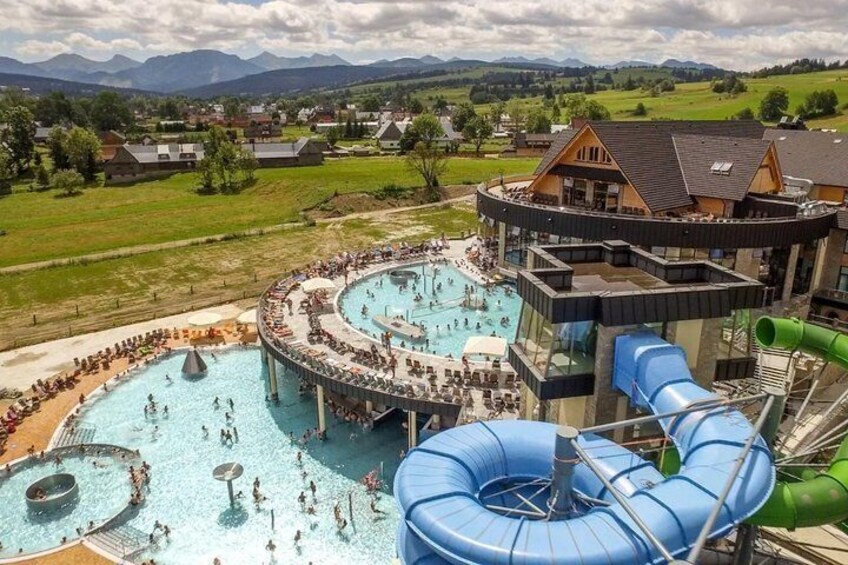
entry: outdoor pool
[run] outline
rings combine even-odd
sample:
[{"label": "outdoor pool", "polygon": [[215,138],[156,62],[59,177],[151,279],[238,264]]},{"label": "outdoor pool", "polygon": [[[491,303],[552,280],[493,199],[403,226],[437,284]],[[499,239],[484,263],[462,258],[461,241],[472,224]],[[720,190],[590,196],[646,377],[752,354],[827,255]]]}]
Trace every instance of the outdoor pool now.
[{"label": "outdoor pool", "polygon": [[[494,333],[510,342],[514,340],[522,301],[516,291],[508,292],[504,286],[495,286],[488,292],[479,284],[450,263],[434,265],[424,263],[402,267],[398,270],[414,272],[418,278],[410,279],[405,290],[401,289],[399,278],[391,275],[392,269],[363,277],[346,287],[339,298],[339,305],[343,314],[353,326],[375,339],[385,330],[373,320],[375,316],[402,317],[410,323],[423,324],[426,329],[426,340],[414,341],[406,340],[406,349],[424,350],[428,353],[459,358],[469,337]],[[487,310],[463,307],[468,286],[472,289],[471,300],[480,304],[485,298]],[[396,336],[392,345],[401,346],[402,337]],[[421,294],[421,301],[415,301],[416,294]],[[509,318],[507,323],[501,324],[502,318]]]},{"label": "outdoor pool", "polygon": [[[150,492],[129,525],[146,534],[153,532],[156,520],[169,526],[171,533],[169,540],[158,534],[157,545],[136,559],[155,558],[158,563],[210,565],[216,556],[226,565],[241,563],[277,563],[366,564],[389,563],[393,557],[397,513],[390,489],[400,452],[406,445],[406,434],[397,422],[389,422],[368,433],[355,426],[329,420],[328,441],[311,440],[302,448],[288,439],[289,431],[299,438],[306,429],[318,426],[314,396],[298,396],[298,381],[278,367],[281,405],[265,404],[267,371],[256,348],[238,348],[202,354],[210,367],[206,378],[190,380],[182,377],[180,371],[185,352],[178,352],[151,364],[92,403],[82,414],[80,426],[96,427],[93,441],[141,450],[141,457],[152,466]],[[233,483],[235,492],[244,491],[244,497],[236,508],[230,508],[226,484],[213,479],[212,468],[225,462],[237,462],[244,466],[244,475]],[[376,514],[369,508],[369,498],[359,479],[382,463],[388,484],[376,506],[385,514]],[[24,530],[2,524],[4,544],[15,545]],[[261,482],[261,491],[269,500],[256,507],[251,500],[252,483],[257,476]],[[339,533],[332,508],[339,503],[350,525]],[[238,430],[239,441],[227,446],[219,440],[220,429]],[[307,504],[315,507],[314,516],[302,511],[297,499],[302,490],[307,492]],[[151,393],[158,406],[157,416],[145,417],[144,407]],[[123,505],[130,489],[123,469],[119,490]],[[77,470],[78,478],[102,472],[89,465]],[[50,531],[52,546],[67,532]],[[314,501],[308,489],[310,479],[317,484],[317,495]],[[303,449],[303,466],[296,464],[296,453]],[[271,538],[278,548],[272,553],[265,548]],[[349,496],[352,492],[353,520],[349,517]],[[303,534],[299,545],[293,542],[297,530]],[[209,428],[209,437],[204,439],[201,426]],[[212,405],[216,395],[221,400],[219,409]],[[228,425],[224,413],[233,413],[233,419]],[[234,411],[228,407],[228,398],[234,401]]]}]

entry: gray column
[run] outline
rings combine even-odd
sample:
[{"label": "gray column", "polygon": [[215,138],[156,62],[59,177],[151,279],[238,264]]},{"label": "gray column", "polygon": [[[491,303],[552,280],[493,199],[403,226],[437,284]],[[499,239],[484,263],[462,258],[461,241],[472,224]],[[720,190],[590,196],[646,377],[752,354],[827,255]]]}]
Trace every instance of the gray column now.
[{"label": "gray column", "polygon": [[786,272],[781,300],[784,302],[790,300],[791,296],[792,290],[801,244],[796,244],[791,247],[789,258],[788,257]]},{"label": "gray column", "polygon": [[268,351],[267,356],[268,373],[269,383],[269,391],[271,400],[277,401],[279,397],[278,392],[278,387],[276,369],[276,361]]},{"label": "gray column", "polygon": [[815,267],[810,290],[814,292],[820,289],[836,288],[842,263],[848,232],[836,229],[831,229],[827,238],[819,239],[819,246],[817,250]]},{"label": "gray column", "polygon": [[758,280],[759,276],[759,270],[761,259],[753,257],[754,248],[741,248],[736,250],[736,254],[734,270],[739,273],[755,280]]},{"label": "gray column", "polygon": [[408,411],[408,448],[411,449],[417,446],[418,433],[417,430],[417,413],[414,411]]},{"label": "gray column", "polygon": [[578,459],[577,454],[572,442],[578,438],[579,432],[576,428],[569,426],[560,426],[557,431],[555,443],[555,450],[551,488],[551,495],[547,505],[555,518],[567,518],[573,507],[572,484],[573,471]]},{"label": "gray column", "polygon": [[614,356],[614,341],[616,337],[637,330],[637,326],[619,326],[611,327],[598,324],[597,333],[594,370],[595,384],[593,395],[586,398],[584,426],[590,426],[618,421],[618,399],[621,393],[612,388],[612,375]]},{"label": "gray column", "polygon": [[506,231],[507,227],[504,222],[498,222],[497,226],[498,232],[498,266],[504,266],[505,262]]},{"label": "gray column", "polygon": [[326,417],[324,401],[324,389],[322,385],[317,385],[316,388],[317,405],[318,421],[318,429],[320,433],[326,432]]}]

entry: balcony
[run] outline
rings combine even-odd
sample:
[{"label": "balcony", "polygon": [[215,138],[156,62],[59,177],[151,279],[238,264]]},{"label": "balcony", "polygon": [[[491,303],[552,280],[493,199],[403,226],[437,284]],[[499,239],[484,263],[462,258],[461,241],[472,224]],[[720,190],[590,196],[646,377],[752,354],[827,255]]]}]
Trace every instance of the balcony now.
[{"label": "balcony", "polygon": [[707,216],[683,218],[655,217],[594,211],[590,209],[532,203],[505,195],[504,189],[529,184],[533,176],[499,179],[481,184],[477,192],[477,211],[484,216],[507,225],[534,231],[578,238],[591,241],[621,240],[643,247],[669,247],[715,249],[785,247],[827,237],[837,212],[830,210],[816,215],[763,218],[711,218]]}]

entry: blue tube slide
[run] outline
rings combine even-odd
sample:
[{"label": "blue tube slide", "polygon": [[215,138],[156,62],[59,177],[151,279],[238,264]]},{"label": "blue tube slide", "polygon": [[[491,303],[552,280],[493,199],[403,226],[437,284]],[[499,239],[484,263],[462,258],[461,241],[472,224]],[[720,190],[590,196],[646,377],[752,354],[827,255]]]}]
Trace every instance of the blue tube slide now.
[{"label": "blue tube slide", "polygon": [[[550,479],[557,425],[524,421],[492,421],[461,426],[436,435],[408,453],[395,477],[395,495],[401,516],[397,542],[398,555],[405,565],[469,564],[492,565],[612,564],[663,563],[661,554],[583,462],[574,467],[573,486],[577,501],[571,518],[551,522],[487,507],[515,507],[509,485],[534,484],[522,490],[525,500],[536,494],[534,480]],[[625,448],[595,434],[581,434],[578,441],[657,538],[676,557],[684,557],[693,544],[724,487],[735,462],[754,429],[743,414],[732,408],[716,408],[660,421],[682,456],[681,472],[665,479],[652,465]],[[616,338],[613,386],[628,395],[636,406],[658,413],[672,412],[718,396],[699,387],[690,376],[683,350],[645,332]],[[775,474],[770,452],[761,438],[757,438],[710,533],[710,538],[724,537],[765,503],[774,484]],[[530,500],[545,511],[546,492]]]}]

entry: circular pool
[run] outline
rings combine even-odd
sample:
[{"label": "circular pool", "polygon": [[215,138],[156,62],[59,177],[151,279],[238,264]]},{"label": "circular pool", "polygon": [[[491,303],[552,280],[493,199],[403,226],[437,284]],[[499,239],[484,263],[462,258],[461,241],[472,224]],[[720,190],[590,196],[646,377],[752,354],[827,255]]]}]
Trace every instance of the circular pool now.
[{"label": "circular pool", "polygon": [[79,487],[74,476],[69,473],[57,473],[41,478],[30,485],[25,492],[26,502],[30,509],[39,512],[47,512],[57,510],[76,501],[79,495]]},{"label": "circular pool", "polygon": [[357,329],[375,339],[385,330],[383,320],[401,318],[407,323],[423,328],[425,334],[423,339],[412,341],[396,337],[393,346],[444,356],[461,357],[464,346],[469,336],[492,335],[505,338],[510,342],[514,340],[522,301],[512,286],[497,285],[487,289],[450,263],[436,264],[424,263],[405,267],[401,272],[414,272],[418,276],[408,282],[406,288],[396,285],[392,274],[402,270],[387,270],[366,276],[348,285],[341,293],[338,304],[346,320]]}]

